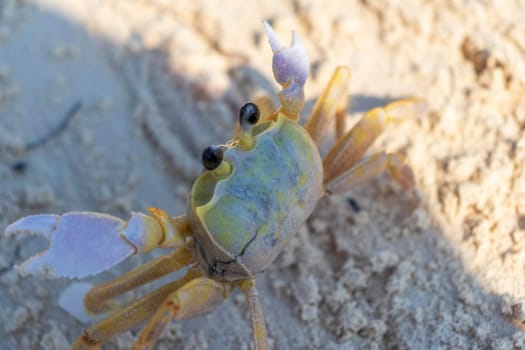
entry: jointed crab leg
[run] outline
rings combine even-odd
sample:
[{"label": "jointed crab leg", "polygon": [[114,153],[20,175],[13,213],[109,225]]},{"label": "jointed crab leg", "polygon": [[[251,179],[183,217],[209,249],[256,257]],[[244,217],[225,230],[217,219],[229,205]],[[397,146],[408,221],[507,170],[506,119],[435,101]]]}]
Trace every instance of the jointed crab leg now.
[{"label": "jointed crab leg", "polygon": [[231,291],[232,287],[231,283],[227,282],[219,282],[205,277],[201,277],[192,280],[170,294],[159,307],[144,329],[143,329],[132,349],[139,350],[151,349],[161,334],[168,322],[172,319],[181,320],[207,313],[212,310],[226,299]]},{"label": "jointed crab leg", "polygon": [[406,189],[411,189],[414,184],[414,179],[413,174],[410,168],[405,162],[403,157],[400,154],[380,152],[367,157],[360,161],[353,167],[324,184],[326,189],[329,193],[342,193],[348,190],[352,187],[356,185],[371,179],[386,170],[388,170],[394,179]]},{"label": "jointed crab leg", "polygon": [[126,274],[108,282],[95,286],[85,295],[84,304],[87,310],[94,313],[107,312],[114,308],[111,304],[107,302],[110,299],[125,293],[133,289],[180,269],[185,266],[190,265],[193,261],[192,251],[186,247],[177,249],[169,255],[162,256],[147,263],[131,271]]},{"label": "jointed crab leg", "polygon": [[253,103],[258,106],[260,112],[260,116],[259,123],[264,122],[264,121],[269,119],[276,114],[276,113],[278,109],[273,102],[270,96],[266,95],[256,97],[253,101]]},{"label": "jointed crab leg", "polygon": [[387,105],[383,108],[375,108],[367,112],[363,118],[350,130],[342,137],[338,140],[325,157],[323,161],[324,171],[325,169],[324,177],[325,183],[333,179],[344,172],[349,169],[361,158],[368,148],[390,123],[398,121],[405,118],[410,118],[423,112],[426,108],[426,103],[419,99],[414,98],[396,101]]},{"label": "jointed crab leg", "polygon": [[267,335],[264,317],[261,306],[259,300],[258,293],[255,287],[255,279],[248,279],[250,280],[245,280],[240,283],[240,287],[244,292],[247,298],[249,306],[252,322],[254,343],[255,345],[255,350],[268,350],[267,339]]},{"label": "jointed crab leg", "polygon": [[83,336],[79,337],[73,345],[73,350],[88,350],[100,349],[100,344],[105,342],[112,337],[130,329],[147,320],[155,312],[171,293],[193,280],[202,276],[199,267],[192,267],[183,277],[160,288],[133,303],[105,319],[85,330]]},{"label": "jointed crab leg", "polygon": [[317,101],[310,117],[306,123],[305,128],[319,147],[323,143],[323,137],[327,134],[327,129],[330,124],[330,119],[336,116],[336,137],[339,138],[344,130],[344,120],[346,113],[346,109],[348,105],[348,86],[350,78],[350,69],[345,66],[338,66],[335,70],[329,82],[326,86],[321,96]]}]

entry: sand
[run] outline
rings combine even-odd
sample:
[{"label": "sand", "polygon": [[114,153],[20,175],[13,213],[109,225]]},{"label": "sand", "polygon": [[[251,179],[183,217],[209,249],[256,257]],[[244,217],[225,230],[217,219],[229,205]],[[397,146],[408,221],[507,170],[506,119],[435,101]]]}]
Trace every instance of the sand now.
[{"label": "sand", "polygon": [[[271,52],[262,33],[262,20],[270,20],[278,34],[287,40],[290,30],[296,30],[305,41],[312,65],[303,117],[307,116],[334,68],[343,63],[352,68],[348,128],[368,109],[402,97],[417,95],[429,101],[429,113],[390,128],[372,148],[404,153],[416,176],[416,196],[406,193],[386,174],[347,193],[324,199],[281,257],[257,279],[272,349],[525,349],[525,333],[517,327],[525,318],[525,56],[525,4],[521,1],[293,1],[266,1],[256,5],[238,1],[131,1],[1,0],[0,9],[0,231],[17,218],[34,213],[59,213],[75,210],[100,211],[127,218],[131,210],[142,211],[151,206],[163,208],[172,215],[183,214],[189,187],[201,170],[200,153],[206,145],[223,142],[231,135],[239,106],[262,91],[273,94],[276,89],[271,72]],[[58,306],[58,295],[71,282],[18,276],[12,266],[46,247],[44,240],[26,237],[0,238],[0,349],[68,349],[84,326]],[[243,295],[237,294],[211,315],[169,325],[156,349],[251,349],[250,325]],[[103,349],[128,349],[138,331],[130,331],[114,339]],[[105,281],[151,257],[132,257],[127,264],[90,281]]]}]

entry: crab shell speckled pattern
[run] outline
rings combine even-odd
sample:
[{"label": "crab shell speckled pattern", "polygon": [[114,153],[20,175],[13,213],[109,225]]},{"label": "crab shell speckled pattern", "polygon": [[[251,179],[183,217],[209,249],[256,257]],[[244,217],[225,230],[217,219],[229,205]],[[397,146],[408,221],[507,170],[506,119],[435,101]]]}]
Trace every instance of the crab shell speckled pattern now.
[{"label": "crab shell speckled pattern", "polygon": [[315,143],[301,126],[283,115],[279,115],[276,122],[256,137],[256,145],[251,149],[246,151],[235,147],[228,149],[224,154],[224,161],[229,162],[233,169],[231,174],[208,188],[210,200],[206,203],[199,203],[192,197],[196,189],[201,190],[203,174],[195,183],[189,203],[188,213],[195,238],[200,261],[210,272],[231,280],[245,278],[263,270],[277,257],[291,237],[311,213],[323,191],[322,183],[323,175],[322,161]]}]

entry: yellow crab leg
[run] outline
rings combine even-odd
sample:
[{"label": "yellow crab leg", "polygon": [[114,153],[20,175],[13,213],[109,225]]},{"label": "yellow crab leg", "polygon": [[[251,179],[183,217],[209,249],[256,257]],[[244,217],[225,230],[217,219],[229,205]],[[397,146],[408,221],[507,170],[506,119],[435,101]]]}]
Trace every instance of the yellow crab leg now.
[{"label": "yellow crab leg", "polygon": [[110,299],[125,293],[133,289],[157,279],[192,263],[193,261],[193,255],[190,249],[183,247],[176,250],[171,254],[157,258],[131,271],[126,274],[108,282],[95,286],[85,295],[84,304],[88,311],[93,313],[108,312],[113,310],[116,306],[106,302]]},{"label": "yellow crab leg", "polygon": [[256,97],[253,101],[253,103],[257,105],[259,108],[260,112],[260,116],[259,123],[263,122],[275,116],[278,109],[275,105],[270,96],[266,95]]},{"label": "yellow crab leg", "polygon": [[330,124],[330,118],[336,115],[336,137],[340,137],[344,129],[344,119],[348,103],[348,85],[350,78],[350,69],[345,66],[338,66],[335,70],[329,82],[326,86],[321,96],[317,101],[310,117],[306,123],[305,128],[318,146],[320,146]]},{"label": "yellow crab leg", "polygon": [[147,320],[171,293],[181,287],[193,280],[202,276],[199,268],[193,266],[184,276],[178,280],[167,284],[133,303],[98,323],[86,329],[83,334],[73,345],[73,350],[87,350],[100,349],[100,345],[114,336],[126,331]]},{"label": "yellow crab leg", "polygon": [[250,312],[252,320],[253,334],[255,350],[268,350],[267,339],[267,335],[263,311],[259,301],[258,293],[255,287],[255,279],[247,279],[249,280],[244,280],[239,283],[240,288],[244,291],[248,301]]},{"label": "yellow crab leg", "polygon": [[208,313],[225,300],[228,296],[231,290],[231,284],[227,282],[220,282],[204,277],[200,277],[191,281],[169,294],[142,331],[133,347],[136,350],[143,350],[152,349],[157,340],[160,336],[168,322],[174,319],[181,320]]},{"label": "yellow crab leg", "polygon": [[334,178],[353,166],[362,156],[379,135],[381,134],[390,123],[413,117],[422,113],[426,110],[426,104],[423,100],[416,98],[408,98],[391,103],[383,108],[375,108],[367,112],[363,118],[350,130],[338,140],[325,157],[323,161],[325,183]]},{"label": "yellow crab leg", "polygon": [[387,169],[394,179],[404,188],[408,190],[412,188],[414,184],[414,177],[411,169],[406,163],[404,159],[401,155],[395,153],[391,154],[382,152],[367,157],[360,161],[353,167],[325,183],[325,187],[328,193],[341,193],[347,191],[352,187],[368,180],[378,175]]}]

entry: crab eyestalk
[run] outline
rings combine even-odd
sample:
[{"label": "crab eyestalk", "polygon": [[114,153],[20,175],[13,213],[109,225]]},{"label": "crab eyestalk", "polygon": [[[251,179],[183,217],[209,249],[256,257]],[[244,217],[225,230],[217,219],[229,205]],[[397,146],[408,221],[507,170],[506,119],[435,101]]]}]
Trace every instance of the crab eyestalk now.
[{"label": "crab eyestalk", "polygon": [[292,41],[290,47],[284,47],[268,23],[264,21],[264,28],[270,45],[274,54],[272,62],[272,68],[275,79],[284,89],[278,94],[280,102],[282,106],[281,112],[292,119],[297,120],[300,112],[303,107],[305,98],[303,88],[309,73],[309,61],[307,53],[303,43],[299,36],[294,32],[292,32]]},{"label": "crab eyestalk", "polygon": [[202,163],[205,169],[207,170],[217,178],[221,178],[227,175],[231,172],[231,165],[227,162],[223,160],[223,154],[224,150],[222,146],[209,145],[206,149],[203,150],[202,157]]},{"label": "crab eyestalk", "polygon": [[260,112],[258,107],[253,103],[249,102],[242,106],[240,110],[239,117],[240,128],[239,133],[239,147],[245,150],[249,150],[253,147],[255,143],[255,139],[252,133],[252,129],[257,123],[260,117]]}]

